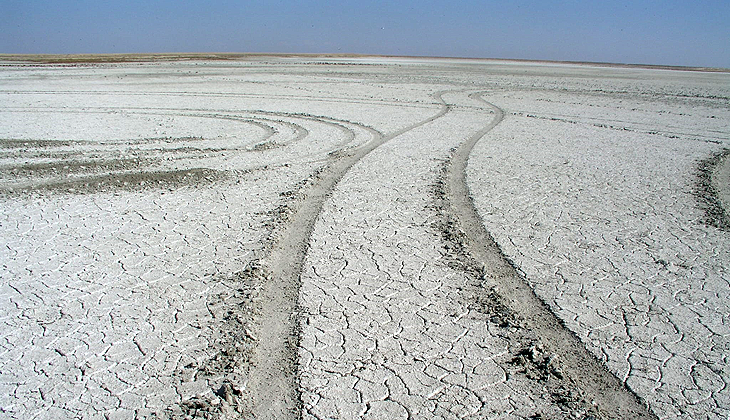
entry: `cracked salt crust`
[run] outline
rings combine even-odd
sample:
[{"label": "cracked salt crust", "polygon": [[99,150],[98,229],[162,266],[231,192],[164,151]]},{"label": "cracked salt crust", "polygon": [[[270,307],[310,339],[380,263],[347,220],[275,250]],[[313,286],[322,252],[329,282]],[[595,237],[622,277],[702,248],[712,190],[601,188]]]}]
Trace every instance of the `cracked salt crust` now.
[{"label": "cracked salt crust", "polygon": [[[430,224],[438,217],[431,203],[430,188],[436,181],[440,159],[447,157],[451,148],[491,121],[490,109],[453,111],[434,121],[396,137],[362,159],[339,183],[321,214],[314,231],[302,278],[301,306],[303,311],[300,369],[305,418],[527,418],[535,414],[565,416],[545,394],[540,384],[507,370],[505,361],[510,355],[507,341],[495,334],[488,315],[476,310],[469,293],[479,281],[460,270],[450,267],[439,237]],[[476,105],[466,95],[446,94],[445,101],[459,105]]]},{"label": "cracked salt crust", "polygon": [[688,74],[684,85],[678,86],[681,76],[652,74],[652,88],[638,92],[601,93],[616,89],[613,79],[597,80],[583,91],[567,93],[545,89],[492,95],[486,98],[511,114],[475,147],[468,169],[469,186],[486,227],[540,295],[610,369],[648,403],[661,419],[723,419],[730,414],[728,355],[730,331],[730,311],[727,304],[730,273],[730,250],[727,232],[702,224],[703,213],[693,195],[697,162],[730,143],[729,108],[720,101],[664,95],[667,89],[689,90],[694,80]]},{"label": "cracked salt crust", "polygon": [[[507,118],[475,148],[468,170],[471,190],[488,229],[541,295],[597,355],[664,419],[728,417],[728,234],[699,224],[701,210],[692,196],[695,163],[728,143],[727,75],[569,66],[410,60],[378,60],[379,66],[313,66],[271,62],[184,62],[88,66],[3,67],[0,76],[0,166],[3,188],[19,179],[32,186],[48,177],[62,184],[68,178],[137,171],[209,168],[231,175],[196,186],[172,182],[165,188],[131,186],[91,193],[38,189],[22,194],[4,189],[0,211],[0,332],[0,408],[10,418],[146,417],[200,396],[217,403],[222,380],[234,380],[235,389],[245,388],[246,369],[209,376],[199,369],[216,355],[226,297],[235,296],[235,279],[260,253],[272,228],[270,216],[296,186],[332,157],[329,152],[366,143],[374,130],[387,134],[421,121],[440,109],[431,94],[446,89],[496,92],[486,98],[506,110]],[[305,416],[393,418],[418,413],[430,418],[476,415],[492,418],[523,418],[538,412],[561,417],[530,381],[507,377],[505,342],[463,299],[474,279],[444,263],[439,236],[428,229],[434,217],[427,192],[439,159],[490,117],[456,92],[445,99],[460,106],[449,117],[395,139],[355,166],[328,201],[312,239],[302,296],[308,314],[302,344]],[[120,166],[85,167],[90,162],[127,162]]]},{"label": "cracked salt crust", "polygon": [[[295,186],[323,164],[330,151],[359,145],[371,137],[369,129],[344,119],[357,113],[315,98],[298,96],[299,89],[265,71],[255,76],[237,67],[183,82],[168,70],[188,67],[185,62],[160,66],[149,65],[142,71],[124,66],[70,70],[53,68],[3,73],[0,133],[4,185],[22,181],[29,191],[5,190],[0,219],[3,241],[0,319],[3,324],[0,408],[11,418],[92,418],[105,415],[127,418],[157,415],[194,397],[212,398],[223,380],[234,380],[236,388],[245,388],[245,370],[212,375],[206,373],[219,352],[221,316],[228,309],[218,301],[240,288],[235,276],[261,255],[270,227],[269,216]],[[130,170],[175,170],[200,167],[233,172],[218,184],[175,185],[162,189],[147,185],[130,186],[126,189],[78,194],[63,182],[93,174],[112,178]],[[398,105],[359,106],[358,115],[369,114],[381,129],[390,127],[387,117],[378,123],[383,110],[407,120],[411,111]],[[131,153],[141,164],[131,167],[115,165]],[[62,186],[50,192],[39,188],[46,178]],[[359,100],[334,91],[334,102]],[[273,145],[259,150],[250,147],[264,140]],[[294,85],[312,82],[304,76]],[[262,88],[256,79],[267,79]]]},{"label": "cracked salt crust", "polygon": [[[208,298],[226,292],[230,286],[218,280],[245,265],[262,245],[261,218],[253,216],[256,209],[266,209],[266,203],[276,199],[271,190],[253,182],[243,182],[220,191],[212,189],[98,195],[6,201],[2,208],[2,223],[11,238],[3,249],[3,301],[4,345],[3,370],[4,406],[15,399],[12,414],[22,417],[49,409],[48,416],[68,417],[86,413],[98,404],[106,410],[160,410],[179,399],[210,392],[211,384],[196,378],[199,367],[216,354],[212,341],[218,328],[209,316]],[[248,206],[245,212],[240,211],[244,201]],[[7,231],[17,226],[12,236]]]}]

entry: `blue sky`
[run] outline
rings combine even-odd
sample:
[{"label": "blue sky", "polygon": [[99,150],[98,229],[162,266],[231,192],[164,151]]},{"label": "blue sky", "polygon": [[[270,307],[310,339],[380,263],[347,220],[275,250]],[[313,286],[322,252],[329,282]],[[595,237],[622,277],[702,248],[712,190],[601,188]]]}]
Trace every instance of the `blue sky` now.
[{"label": "blue sky", "polygon": [[71,0],[0,0],[0,53],[121,53],[144,52],[239,52],[342,53],[542,59],[722,67],[730,68],[730,0],[667,1],[649,0],[619,1],[568,0],[560,1],[453,1],[431,0],[372,1],[272,0],[250,1],[147,0],[143,1]]}]

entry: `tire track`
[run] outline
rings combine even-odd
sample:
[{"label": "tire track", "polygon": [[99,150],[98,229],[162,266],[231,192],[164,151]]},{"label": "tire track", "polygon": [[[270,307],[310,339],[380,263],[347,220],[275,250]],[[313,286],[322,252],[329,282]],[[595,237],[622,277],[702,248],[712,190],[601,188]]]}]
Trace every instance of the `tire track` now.
[{"label": "tire track", "polygon": [[[125,115],[144,115],[229,120],[259,128],[263,132],[250,139],[238,137],[222,145],[216,144],[216,140],[194,139],[197,144],[180,146],[170,139],[142,139],[135,141],[81,141],[85,146],[83,151],[75,149],[72,156],[61,155],[56,148],[40,152],[38,148],[22,149],[23,158],[34,157],[42,161],[17,165],[18,152],[0,152],[0,158],[11,159],[11,164],[0,163],[0,178],[6,178],[6,185],[0,187],[0,194],[16,194],[23,191],[38,190],[49,190],[79,193],[121,187],[132,189],[169,186],[180,183],[184,180],[186,184],[197,181],[205,182],[233,176],[231,169],[241,163],[241,153],[264,153],[276,149],[296,147],[302,150],[292,152],[280,151],[247,159],[246,170],[253,170],[275,165],[286,165],[292,162],[322,161],[344,149],[356,145],[364,131],[376,137],[381,133],[364,125],[334,118],[292,113],[253,111],[221,114],[200,111],[176,110],[169,112],[139,108],[133,111],[125,110]],[[296,145],[310,135],[310,130],[301,125],[303,121],[335,129],[340,132],[339,141],[315,141],[302,145]],[[138,155],[144,154],[144,159],[137,156],[136,161],[121,165],[120,155],[120,143],[137,145],[132,151]],[[108,114],[106,110],[64,110],[50,109],[45,112],[68,114]],[[170,160],[177,162],[184,160],[189,170],[180,170],[165,163]],[[239,154],[224,158],[220,155],[228,150]],[[227,170],[218,170],[221,158],[225,160]],[[148,167],[140,172],[140,166],[146,162]],[[60,146],[68,147],[67,142],[58,142]],[[190,178],[190,173],[203,175]],[[25,173],[26,177],[18,177],[18,173]],[[47,165],[50,170],[40,171]]]},{"label": "tire track", "polygon": [[[306,138],[310,131],[298,124],[285,121],[275,120],[267,117],[287,118],[299,120],[312,121],[335,128],[345,134],[345,138],[334,147],[314,152],[296,155],[299,160],[304,160],[335,152],[340,149],[350,146],[357,137],[349,126],[354,126],[376,134],[377,130],[359,123],[331,117],[298,113],[243,109],[234,111],[223,110],[162,108],[134,108],[124,107],[120,108],[106,107],[93,110],[82,108],[77,110],[69,109],[59,110],[55,108],[25,107],[21,108],[7,108],[0,111],[34,113],[40,111],[57,114],[89,114],[93,113],[102,115],[120,111],[127,115],[144,115],[197,118],[203,118],[234,121],[254,125],[264,130],[265,134],[261,137],[244,144],[249,148],[257,151],[261,151],[280,146],[290,146]],[[271,139],[277,132],[274,127],[263,122],[287,125],[297,132],[290,140],[278,144],[273,147],[255,147],[269,144]],[[260,115],[265,117],[250,117],[245,114]],[[111,142],[106,141],[98,143],[106,144]]]},{"label": "tire track", "polygon": [[299,295],[300,277],[312,230],[325,201],[344,174],[357,162],[372,151],[395,137],[434,121],[447,113],[450,108],[440,97],[440,92],[434,95],[441,102],[440,109],[435,115],[390,134],[382,135],[372,129],[373,140],[334,160],[303,193],[305,197],[293,210],[292,217],[279,234],[279,238],[266,262],[270,272],[260,294],[260,300],[267,302],[263,307],[258,319],[257,332],[258,345],[251,360],[251,376],[244,396],[254,417],[261,419],[276,419],[299,418],[301,414],[301,399],[299,393],[297,376],[298,362],[299,324],[297,302]]},{"label": "tire track", "polygon": [[504,114],[503,110],[481,98],[478,94],[471,94],[472,98],[482,102],[494,110],[496,116],[494,120],[456,149],[451,159],[447,162],[444,182],[447,212],[455,224],[448,233],[451,238],[459,238],[459,247],[464,247],[466,251],[462,258],[474,259],[483,274],[484,286],[496,294],[497,304],[503,304],[540,337],[543,345],[550,354],[557,355],[550,361],[556,365],[571,387],[576,389],[586,401],[591,401],[606,418],[629,419],[656,419],[639,398],[630,391],[598,361],[535,293],[504,256],[499,247],[485,228],[472,202],[465,177],[465,172],[470,153],[477,142],[502,121]]},{"label": "tire track", "polygon": [[698,172],[699,174],[695,193],[700,204],[705,209],[705,223],[721,229],[730,230],[730,149],[726,148],[705,159],[698,164]]},{"label": "tire track", "polygon": [[[253,153],[244,157],[255,165],[260,166],[290,162],[320,167],[344,148],[369,140],[368,133],[377,139],[383,134],[367,126],[335,118],[293,113],[257,111],[239,115],[230,112],[225,115],[211,113],[203,110],[193,113],[177,110],[160,113],[148,108],[145,112],[126,112],[131,115],[161,115],[173,118],[180,116],[187,117],[227,119],[250,125],[255,125],[264,130],[262,138],[257,130],[254,136],[237,136],[228,150]],[[246,348],[247,343],[240,339],[250,332],[246,328],[246,310],[251,307],[249,299],[250,288],[246,281],[249,274],[256,275],[255,261],[244,270],[228,275],[216,275],[212,282],[225,283],[225,293],[208,296],[208,312],[216,321],[216,330],[206,351],[214,353],[210,359],[207,354],[201,363],[186,364],[176,373],[187,386],[191,383],[187,374],[191,373],[194,382],[207,382],[214,395],[213,404],[209,404],[208,394],[202,393],[191,398],[189,394],[175,390],[178,402],[173,402],[165,417],[174,419],[182,411],[181,417],[191,414],[202,417],[216,414],[229,415],[232,404],[236,409],[239,398],[236,379],[237,358]],[[67,147],[82,144],[88,147],[78,155],[86,158],[72,164],[57,157],[53,151],[49,158],[56,160],[43,166],[23,168],[34,176],[31,188],[40,189],[51,186],[36,182],[43,171],[65,175],[86,175],[87,171],[93,175],[75,180],[76,184],[62,181],[64,187],[73,187],[73,193],[122,189],[120,184],[129,185],[126,189],[140,189],[138,181],[145,181],[145,185],[170,175],[150,171],[146,161],[119,162],[117,157],[105,160],[116,164],[91,166],[88,161],[102,149],[109,152],[133,143],[137,146],[146,144],[150,141],[157,143],[176,143],[180,141],[202,141],[202,137],[185,137],[174,139],[163,137],[129,142],[123,140],[109,141],[82,141],[8,140],[12,145],[23,144],[22,149],[27,149],[26,143],[35,144],[35,150],[54,149],[58,144]],[[283,146],[295,145],[307,154],[292,152],[287,156],[287,149],[265,153],[269,150],[248,150],[251,140],[260,141],[282,140]],[[182,172],[179,177],[188,181],[184,184],[200,185],[202,177],[208,177],[211,171],[194,169]],[[192,156],[181,148],[180,152],[188,164],[210,166],[198,156]],[[131,181],[127,173],[117,171],[129,167],[136,164]],[[219,398],[228,403],[223,413],[215,412],[216,407],[221,407]],[[243,172],[228,168],[224,173],[234,176]],[[282,189],[279,197],[289,197],[289,191]],[[239,200],[237,213],[247,208]],[[141,402],[129,407],[143,409]],[[53,110],[58,113],[70,113],[83,112]],[[163,149],[160,153],[177,152],[172,149]],[[273,228],[266,226],[269,236],[273,235]],[[84,111],[104,115],[104,111]],[[225,149],[205,149],[211,153]],[[165,187],[178,186],[168,182]],[[306,138],[303,144],[295,144]],[[271,188],[276,188],[272,179]],[[261,254],[267,253],[265,247]],[[108,172],[102,175],[93,174]],[[276,208],[271,213],[276,214]]]},{"label": "tire track", "polygon": [[318,220],[305,268],[300,301],[302,313],[301,378],[303,417],[310,419],[341,418],[563,418],[587,418],[595,410],[571,388],[566,389],[550,361],[537,349],[514,346],[510,335],[528,336],[526,328],[516,332],[495,322],[499,302],[484,293],[478,274],[454,258],[454,247],[442,242],[440,227],[442,205],[430,193],[438,179],[439,161],[485,126],[486,115],[493,115],[491,108],[471,106],[466,100],[465,90],[453,90],[457,95],[447,95],[449,115],[403,136],[359,162],[337,186]]},{"label": "tire track", "polygon": [[356,100],[334,96],[330,97],[323,97],[311,95],[276,95],[247,93],[245,94],[205,92],[140,92],[118,91],[45,91],[6,91],[0,90],[0,94],[15,95],[24,95],[28,94],[37,95],[50,95],[54,94],[73,95],[93,95],[102,96],[106,95],[131,96],[143,96],[147,97],[151,96],[172,97],[237,98],[274,99],[295,100],[299,101],[333,103],[338,103],[354,105],[386,105],[408,108],[427,108],[429,105],[417,102],[405,102],[382,100],[375,99],[369,100]]}]

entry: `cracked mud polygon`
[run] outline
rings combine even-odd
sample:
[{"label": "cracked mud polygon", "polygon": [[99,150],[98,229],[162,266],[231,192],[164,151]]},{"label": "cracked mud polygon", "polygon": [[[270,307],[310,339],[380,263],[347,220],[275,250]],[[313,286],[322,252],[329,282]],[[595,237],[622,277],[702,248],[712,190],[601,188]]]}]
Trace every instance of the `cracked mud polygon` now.
[{"label": "cracked mud polygon", "polygon": [[[727,151],[730,146],[730,75],[723,73],[480,60],[271,56],[179,61],[46,63],[3,62],[0,72],[0,412],[8,419],[183,418],[375,418],[604,419],[631,412],[643,419],[726,419],[730,414],[730,239],[727,227]],[[461,215],[470,210],[495,244],[484,259]],[[551,323],[552,332],[508,292],[513,282],[529,292]],[[614,403],[595,393],[608,383],[617,390]],[[465,185],[466,198],[450,188],[448,178]],[[462,158],[465,172],[448,169]],[[455,152],[473,139],[468,152]]]}]

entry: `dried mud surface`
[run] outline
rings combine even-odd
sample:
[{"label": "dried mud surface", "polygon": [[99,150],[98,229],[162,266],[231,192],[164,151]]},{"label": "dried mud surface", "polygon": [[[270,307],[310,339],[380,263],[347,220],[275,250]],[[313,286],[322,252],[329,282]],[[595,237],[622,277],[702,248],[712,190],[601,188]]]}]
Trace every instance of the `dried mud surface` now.
[{"label": "dried mud surface", "polygon": [[727,150],[730,139],[730,94],[727,74],[543,63],[409,58],[257,56],[212,56],[103,58],[91,63],[79,56],[71,62],[4,62],[0,71],[0,411],[6,418],[309,418],[392,418],[595,419],[614,418],[721,419],[730,415],[728,359],[730,314],[728,303]]}]

